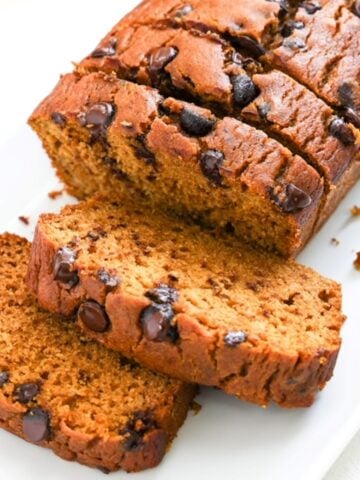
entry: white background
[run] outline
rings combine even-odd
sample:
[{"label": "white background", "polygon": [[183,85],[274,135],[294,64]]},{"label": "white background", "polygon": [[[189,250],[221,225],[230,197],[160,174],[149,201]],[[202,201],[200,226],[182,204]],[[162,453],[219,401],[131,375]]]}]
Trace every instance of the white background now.
[{"label": "white background", "polygon": [[[320,480],[360,426],[360,360],[358,356],[360,337],[359,313],[360,274],[351,267],[355,250],[360,250],[360,219],[350,220],[349,208],[360,201],[359,184],[345,200],[327,225],[301,256],[301,260],[344,284],[345,310],[349,317],[344,333],[344,345],[334,379],[309,411],[285,411],[272,407],[265,411],[228,397],[219,392],[205,390],[200,398],[203,408],[197,416],[188,419],[171,451],[159,468],[133,477],[146,480],[218,480],[220,476],[230,480],[240,479],[251,480],[293,479]],[[80,59],[91,50],[117,19],[134,5],[135,1],[112,0],[92,1],[79,0],[55,2],[40,0],[0,0],[0,179],[0,230],[7,229],[31,236],[37,212],[57,208],[68,199],[62,198],[57,203],[48,200],[47,193],[57,185],[55,178],[37,140],[26,125],[26,119],[37,104],[57,81],[59,73],[71,70],[70,61]],[[62,480],[72,478],[79,480],[103,479],[103,474],[58,459],[51,453],[25,443],[3,432],[0,436],[0,480]],[[325,480],[349,480],[360,478],[360,437],[358,435],[328,474]],[[17,220],[17,216],[31,214],[31,227],[25,227]],[[340,239],[340,245],[336,247],[329,245],[332,237]],[[119,472],[115,478],[133,478]]]}]

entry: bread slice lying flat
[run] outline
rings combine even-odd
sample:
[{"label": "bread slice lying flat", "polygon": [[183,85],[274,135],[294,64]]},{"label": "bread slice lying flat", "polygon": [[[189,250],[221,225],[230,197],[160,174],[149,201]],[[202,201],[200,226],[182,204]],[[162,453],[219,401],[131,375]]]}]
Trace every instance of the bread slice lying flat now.
[{"label": "bread slice lying flat", "polygon": [[134,199],[131,206],[129,201],[111,204],[93,200],[64,208],[60,214],[43,215],[38,224],[31,255],[28,279],[29,288],[38,298],[41,305],[51,311],[69,315],[77,313],[78,323],[87,335],[155,370],[186,381],[216,386],[240,398],[263,406],[273,401],[284,407],[302,407],[311,405],[317,392],[331,377],[340,346],[340,329],[344,320],[341,310],[341,291],[338,284],[297,263],[255,250],[229,236],[220,241],[199,227],[169,218],[157,212],[150,212]]},{"label": "bread slice lying flat", "polygon": [[1,342],[0,355],[0,426],[5,429],[33,443],[50,448],[58,455],[66,459],[107,470],[124,469],[128,471],[136,471],[155,466],[161,461],[167,447],[184,420],[195,391],[194,387],[149,371],[124,359],[97,343],[81,337],[72,319],[65,319],[48,313],[41,309],[27,290],[24,279],[31,245],[25,240],[13,235],[0,235],[0,290],[1,294],[0,327]]}]

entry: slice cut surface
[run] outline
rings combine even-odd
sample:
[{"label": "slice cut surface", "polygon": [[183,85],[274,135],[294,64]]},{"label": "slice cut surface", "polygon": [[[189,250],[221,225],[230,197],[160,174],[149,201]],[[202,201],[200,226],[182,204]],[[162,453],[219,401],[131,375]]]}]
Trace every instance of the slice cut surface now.
[{"label": "slice cut surface", "polygon": [[195,392],[194,387],[152,372],[126,360],[95,342],[87,340],[81,336],[72,319],[63,319],[42,310],[28,292],[25,281],[30,244],[25,240],[13,235],[0,235],[0,286],[1,296],[0,329],[0,426],[31,442],[50,448],[61,457],[95,467],[111,470],[122,468],[128,471],[136,471],[155,466],[160,462],[170,441],[174,438],[186,415],[189,404]]},{"label": "slice cut surface", "polygon": [[[174,221],[157,212],[149,213],[140,203],[131,207],[125,202],[111,205],[91,200],[80,205],[66,208],[58,215],[44,215],[38,225],[32,252],[28,278],[30,287],[42,305],[52,311],[71,314],[76,312],[79,323],[86,333],[113,349],[118,350],[150,367],[188,381],[217,386],[243,399],[263,405],[272,400],[285,407],[308,406],[313,402],[315,394],[331,377],[340,345],[340,329],[344,319],[341,310],[341,292],[337,284],[292,261],[285,261],[274,255],[266,255],[228,237],[221,242],[197,227]],[[105,307],[107,322],[94,323],[92,311]]]}]

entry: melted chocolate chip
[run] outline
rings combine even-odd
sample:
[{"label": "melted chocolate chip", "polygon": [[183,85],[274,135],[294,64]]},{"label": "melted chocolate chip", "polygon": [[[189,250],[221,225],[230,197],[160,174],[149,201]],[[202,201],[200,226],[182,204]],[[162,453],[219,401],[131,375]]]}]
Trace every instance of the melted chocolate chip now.
[{"label": "melted chocolate chip", "polygon": [[360,115],[355,112],[354,110],[349,107],[343,110],[342,114],[345,120],[349,122],[354,124],[357,128],[360,128]]},{"label": "melted chocolate chip", "polygon": [[303,22],[299,21],[290,21],[286,23],[285,23],[282,28],[281,31],[281,35],[284,37],[288,37],[292,34],[295,29],[303,29],[305,25],[304,24]]},{"label": "melted chocolate chip", "polygon": [[59,112],[54,112],[51,114],[51,118],[54,123],[62,127],[65,126],[67,120],[65,116]]},{"label": "melted chocolate chip", "polygon": [[265,54],[266,52],[265,48],[261,45],[255,40],[250,37],[246,36],[239,36],[241,37],[236,37],[236,40],[234,37],[234,41],[239,48],[244,50],[254,57],[257,58]]},{"label": "melted chocolate chip", "polygon": [[153,303],[142,311],[140,318],[140,322],[142,326],[145,337],[149,340],[158,342],[165,341],[175,342],[178,338],[178,331],[176,325],[173,321],[175,313],[171,304],[161,304]]},{"label": "melted chocolate chip", "polygon": [[303,40],[299,38],[294,38],[296,39],[285,39],[283,43],[283,46],[289,48],[293,50],[304,49],[306,46]]},{"label": "melted chocolate chip", "polygon": [[283,196],[280,198],[276,196],[273,196],[273,199],[277,205],[281,208],[284,213],[291,213],[305,208],[311,205],[312,201],[311,196],[298,187],[291,183],[286,185],[286,187]]},{"label": "melted chocolate chip", "polygon": [[113,104],[106,102],[99,102],[92,104],[85,114],[79,116],[80,121],[83,126],[90,127],[101,127],[105,128],[109,126],[115,114],[115,108]]},{"label": "melted chocolate chip", "polygon": [[182,128],[187,134],[198,137],[204,136],[210,133],[213,128],[215,124],[215,120],[206,117],[202,115],[198,112],[190,109],[186,107],[182,112],[180,118],[180,123]]},{"label": "melted chocolate chip", "polygon": [[113,288],[117,287],[120,283],[120,279],[117,275],[112,275],[107,271],[103,268],[101,268],[98,272],[98,276],[99,280],[109,288]]},{"label": "melted chocolate chip", "polygon": [[224,337],[224,341],[228,346],[233,347],[234,347],[247,341],[247,335],[245,332],[241,331],[232,331],[227,333]]},{"label": "melted chocolate chip", "polygon": [[124,429],[122,429],[119,433],[125,437],[123,444],[124,448],[128,451],[134,451],[139,449],[143,447],[144,443],[143,437],[150,431],[156,429],[157,427],[152,414],[148,412],[139,411],[135,412],[133,418],[129,420]]},{"label": "melted chocolate chip", "polygon": [[50,416],[48,412],[38,407],[30,409],[24,416],[23,419],[23,431],[25,439],[31,442],[36,443],[41,441],[46,440],[50,437],[51,432],[50,425]]},{"label": "melted chocolate chip", "polygon": [[241,108],[245,107],[251,103],[259,94],[259,90],[254,83],[250,77],[246,75],[237,75],[230,78],[233,86],[234,98],[235,103]]},{"label": "melted chocolate chip", "polygon": [[353,6],[352,10],[355,15],[359,17],[360,17],[360,0],[356,0],[353,5]]},{"label": "melted chocolate chip", "polygon": [[307,13],[311,15],[315,13],[322,8],[318,2],[314,1],[308,1],[304,2],[299,6],[305,9]]},{"label": "melted chocolate chip", "polygon": [[68,247],[62,247],[57,253],[55,257],[54,266],[54,276],[55,280],[65,284],[70,288],[78,284],[79,280],[78,276],[77,271],[73,270],[73,266],[76,258],[76,254],[73,250]]},{"label": "melted chocolate chip", "polygon": [[78,314],[78,319],[89,329],[95,332],[102,333],[109,329],[110,325],[110,321],[104,307],[95,301],[90,300],[85,302],[79,307]]},{"label": "melted chocolate chip", "polygon": [[174,303],[179,299],[179,295],[178,291],[174,288],[166,284],[160,284],[158,287],[145,293],[145,296],[149,298],[154,302],[160,304]]},{"label": "melted chocolate chip", "polygon": [[9,373],[4,371],[2,372],[0,372],[0,387],[1,387],[9,381],[10,377]]},{"label": "melted chocolate chip", "polygon": [[117,40],[115,39],[111,39],[107,46],[96,48],[90,55],[90,57],[95,58],[101,58],[107,56],[113,56],[116,54]]},{"label": "melted chocolate chip", "polygon": [[187,15],[193,11],[193,9],[192,5],[188,4],[187,4],[180,9],[176,11],[174,16],[178,19],[182,18]]},{"label": "melted chocolate chip", "polygon": [[39,385],[35,383],[27,383],[18,386],[15,391],[14,394],[17,401],[23,404],[29,403],[29,402],[34,400],[34,398],[39,394],[40,388],[39,390]]},{"label": "melted chocolate chip", "polygon": [[221,151],[217,150],[208,150],[201,154],[200,162],[200,166],[203,174],[212,182],[217,185],[220,185],[222,181],[222,177],[220,172],[221,167],[224,162],[224,155]]},{"label": "melted chocolate chip", "polygon": [[351,145],[355,143],[355,136],[350,126],[344,122],[344,120],[338,117],[332,120],[329,127],[329,131],[332,136],[336,138],[340,141],[345,145]]},{"label": "melted chocolate chip", "polygon": [[152,53],[149,60],[149,71],[151,76],[153,77],[158,75],[160,71],[176,57],[178,53],[178,50],[172,47],[161,47]]}]

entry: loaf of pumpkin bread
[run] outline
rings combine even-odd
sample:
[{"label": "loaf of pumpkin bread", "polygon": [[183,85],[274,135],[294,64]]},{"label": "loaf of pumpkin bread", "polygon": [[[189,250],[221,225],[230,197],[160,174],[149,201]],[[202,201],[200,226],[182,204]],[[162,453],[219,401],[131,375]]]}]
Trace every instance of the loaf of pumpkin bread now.
[{"label": "loaf of pumpkin bread", "polygon": [[65,207],[60,214],[43,215],[38,223],[29,263],[28,284],[42,306],[53,312],[69,315],[76,314],[78,323],[86,335],[153,369],[185,381],[216,386],[237,397],[264,406],[272,401],[284,407],[305,407],[311,405],[316,394],[331,377],[340,346],[340,331],[344,318],[341,312],[341,293],[339,285],[292,261],[253,249],[245,243],[235,243],[230,235],[219,242],[214,234],[202,231],[198,226],[175,220],[156,211],[152,213],[138,201],[123,200],[118,203],[103,203],[95,199],[78,205]]},{"label": "loaf of pumpkin bread", "polygon": [[[65,77],[53,93],[34,113],[30,122],[41,138],[59,173],[72,192],[81,198],[98,191],[113,199],[121,190],[135,188],[145,194],[157,207],[193,216],[204,225],[232,230],[237,235],[269,249],[274,249],[287,256],[296,254],[330,214],[360,175],[359,58],[359,13],[355,3],[348,0],[309,2],[260,0],[232,2],[228,0],[190,1],[147,0],[116,25],[91,54],[78,64],[76,73],[85,79]],[[156,88],[163,97],[154,92],[159,111],[149,116],[148,100],[133,87],[131,101],[121,95],[119,88],[115,101],[105,100],[110,98],[93,72],[99,72]],[[303,178],[285,179],[289,162],[271,160],[270,150],[275,144],[274,139],[296,157],[297,172],[305,162]],[[71,122],[77,110],[86,128],[94,130],[94,126],[83,117],[90,108],[89,120],[94,120],[93,103],[110,103],[100,115],[95,110],[96,132],[86,140],[79,126]],[[133,121],[134,116],[147,110],[146,123]],[[184,99],[207,109],[208,113],[186,103]],[[124,137],[131,137],[130,146],[124,142]],[[121,133],[115,126],[120,120],[122,125]],[[103,164],[89,158],[103,158]],[[86,146],[89,142],[93,155]],[[83,106],[77,99],[83,97]]]},{"label": "loaf of pumpkin bread", "polygon": [[60,457],[107,471],[122,469],[129,471],[137,471],[156,466],[161,460],[169,443],[173,439],[184,420],[191,401],[195,393],[195,387],[151,372],[123,358],[100,345],[81,336],[72,319],[65,319],[48,313],[39,307],[26,288],[25,281],[30,245],[27,241],[14,235],[6,234],[0,236],[0,283],[1,301],[0,324],[1,338],[0,361],[0,426],[32,443],[52,449]]}]

